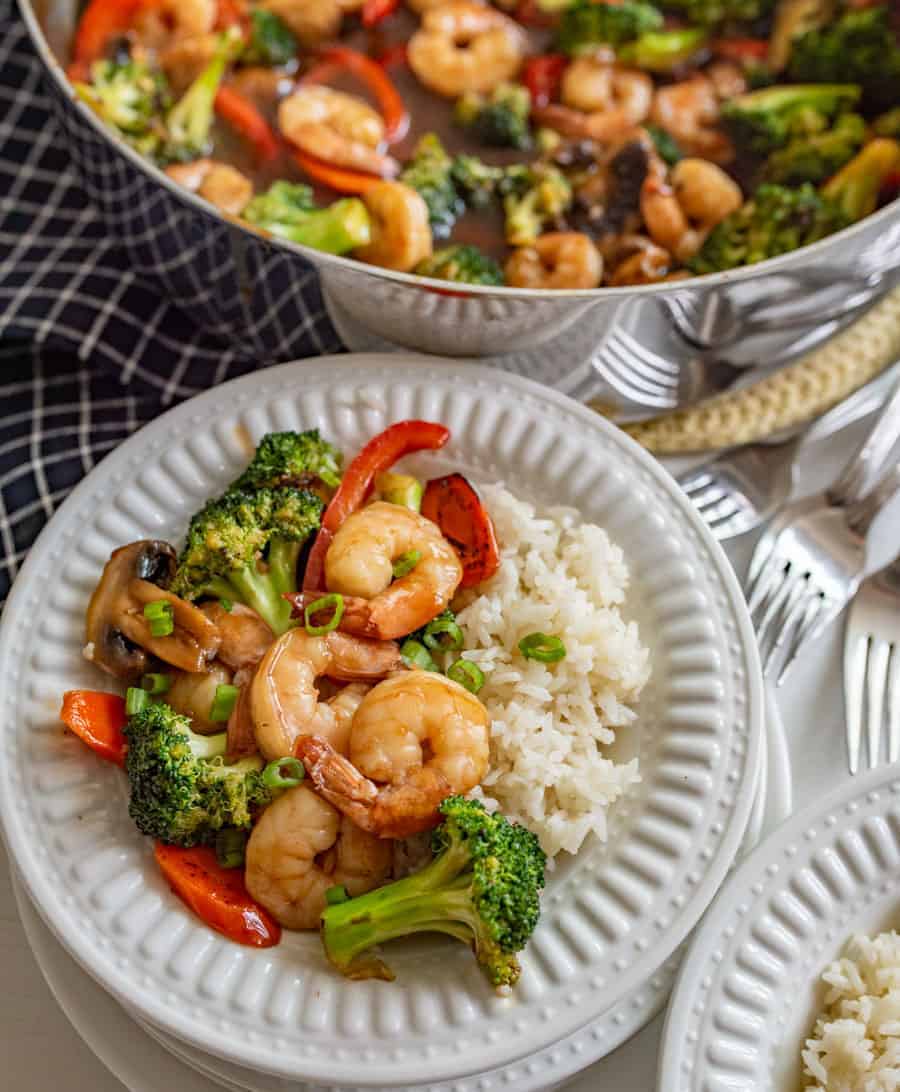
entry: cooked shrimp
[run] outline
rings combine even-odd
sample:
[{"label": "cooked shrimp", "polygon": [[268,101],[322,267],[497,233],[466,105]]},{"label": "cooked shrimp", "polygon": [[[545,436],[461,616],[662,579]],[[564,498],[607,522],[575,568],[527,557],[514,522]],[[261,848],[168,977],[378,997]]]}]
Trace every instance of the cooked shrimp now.
[{"label": "cooked shrimp", "polygon": [[204,672],[197,673],[177,671],[173,673],[173,680],[164,700],[176,711],[191,718],[194,730],[202,734],[212,734],[223,730],[224,724],[209,720],[218,685],[232,684],[232,672],[222,664],[214,663]]},{"label": "cooked shrimp", "polygon": [[703,159],[687,158],[679,161],[671,170],[668,183],[664,181],[659,172],[649,174],[642,185],[640,206],[647,230],[653,240],[683,262],[697,252],[714,226],[742,205],[743,197],[741,189],[720,167]]},{"label": "cooked shrimp", "polygon": [[214,28],[218,12],[218,0],[159,0],[153,4],[139,5],[133,24],[134,33],[141,44],[157,48],[170,45],[179,40],[209,34]]},{"label": "cooked shrimp", "polygon": [[298,38],[302,47],[309,49],[337,36],[341,27],[343,14],[339,0],[263,0],[261,6],[281,18]]},{"label": "cooked shrimp", "polygon": [[236,671],[249,667],[255,667],[275,639],[273,632],[266,622],[250,608],[236,603],[227,611],[217,600],[202,604],[200,609],[218,628],[221,639],[217,656],[226,665]]},{"label": "cooked shrimp", "polygon": [[251,181],[233,166],[206,158],[202,158],[189,163],[171,165],[165,169],[167,175],[190,191],[207,200],[225,213],[238,216],[254,196]]},{"label": "cooked shrimp", "polygon": [[587,235],[577,232],[557,232],[542,235],[532,245],[519,248],[512,253],[505,266],[506,283],[516,287],[556,289],[584,289],[597,287],[602,279],[603,261],[595,245]]},{"label": "cooked shrimp", "polygon": [[211,32],[189,36],[179,36],[159,53],[159,62],[175,94],[182,94],[213,58],[219,45],[219,35]]},{"label": "cooked shrimp", "polygon": [[246,849],[245,883],[249,893],[285,927],[291,929],[316,929],[326,902],[326,890],[335,885],[343,885],[351,896],[360,895],[382,884],[389,874],[392,856],[392,844],[355,827],[353,823],[305,786],[299,785],[286,791],[267,807],[253,828]]},{"label": "cooked shrimp", "polygon": [[616,264],[608,281],[611,286],[618,286],[648,284],[668,279],[674,262],[670,253],[647,239],[642,239],[643,244]]},{"label": "cooked shrimp", "polygon": [[404,272],[412,270],[418,263],[432,254],[433,244],[428,208],[422,196],[415,190],[401,183],[384,181],[373,185],[361,196],[370,214],[371,228],[371,239],[369,243],[356,249],[353,256],[364,262]]},{"label": "cooked shrimp", "polygon": [[397,173],[398,166],[395,160],[378,150],[385,133],[384,123],[378,112],[358,97],[319,84],[309,84],[301,87],[282,101],[278,108],[278,122],[282,133],[300,149],[321,160],[337,165],[382,176],[391,176]]},{"label": "cooked shrimp", "polygon": [[711,81],[716,94],[720,101],[726,101],[746,92],[748,88],[746,76],[743,69],[732,61],[715,61],[705,69],[705,74]]},{"label": "cooked shrimp", "polygon": [[510,18],[493,8],[466,0],[452,0],[424,12],[421,27],[408,41],[408,63],[420,82],[433,91],[448,98],[456,98],[468,92],[486,93],[515,76],[524,58],[525,40],[521,28]]},{"label": "cooked shrimp", "polygon": [[[462,567],[457,554],[435,524],[411,509],[378,500],[350,515],[336,532],[325,558],[325,579],[328,590],[347,596],[342,628],[366,636],[388,640],[408,634],[430,621],[448,605],[462,578]],[[420,556],[412,570],[392,583],[394,561],[415,550]]]},{"label": "cooked shrimp", "polygon": [[298,735],[317,733],[328,738],[338,750],[346,749],[350,718],[355,709],[349,704],[352,698],[363,696],[358,689],[350,695],[340,692],[328,701],[321,701],[315,681],[322,676],[340,680],[378,680],[401,665],[399,650],[393,642],[368,641],[335,631],[321,636],[311,636],[299,628],[288,631],[272,645],[261,662],[250,685],[250,712],[253,720],[257,745],[267,759],[272,760],[291,755]]},{"label": "cooked shrimp", "polygon": [[645,73],[616,66],[603,59],[584,57],[572,61],[564,72],[561,87],[562,105],[551,104],[535,112],[537,122],[576,139],[589,139],[605,143],[625,137],[648,117],[653,100],[653,81]]},{"label": "cooked shrimp", "polygon": [[448,795],[469,792],[486,776],[489,759],[489,719],[486,709],[474,695],[450,679],[432,672],[412,671],[397,674],[374,687],[362,701],[353,718],[349,758],[341,757],[326,740],[318,736],[300,736],[294,753],[303,761],[314,788],[362,828],[383,838],[406,837],[436,825],[439,814],[436,808]]},{"label": "cooked shrimp", "polygon": [[728,162],[733,156],[733,147],[729,139],[717,126],[719,119],[719,103],[713,81],[699,73],[688,79],[661,87],[655,91],[649,121],[663,129],[676,139],[684,151],[721,163]]}]

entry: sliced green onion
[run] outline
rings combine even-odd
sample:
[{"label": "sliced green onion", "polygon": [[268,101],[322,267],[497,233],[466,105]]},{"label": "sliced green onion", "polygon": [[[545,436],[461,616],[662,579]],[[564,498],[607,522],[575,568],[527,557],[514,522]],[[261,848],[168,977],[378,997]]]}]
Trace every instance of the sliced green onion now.
[{"label": "sliced green onion", "polygon": [[461,685],[474,694],[478,693],[484,684],[485,680],[484,674],[477,664],[469,660],[459,659],[452,664],[446,673],[447,677]]},{"label": "sliced green onion", "polygon": [[220,598],[219,603],[223,610],[230,613],[232,611],[234,604],[230,599],[224,598]]},{"label": "sliced green onion", "polygon": [[228,720],[238,699],[240,687],[229,684],[219,684],[216,688],[208,719],[212,722],[224,722]]},{"label": "sliced green onion", "polygon": [[393,563],[392,570],[394,579],[399,579],[406,575],[414,569],[422,557],[421,551],[413,549],[404,553]]},{"label": "sliced green onion", "polygon": [[463,647],[464,639],[462,631],[453,617],[438,617],[426,626],[423,635],[423,640],[426,647],[432,650],[440,650],[457,651]]},{"label": "sliced green onion", "polygon": [[[338,593],[332,593],[319,598],[304,608],[304,624],[307,633],[314,636],[322,635],[334,631],[338,626],[344,614],[344,597]],[[329,609],[333,607],[333,613],[328,622],[322,625],[312,625],[311,618],[317,613]]]},{"label": "sliced green onion", "polygon": [[133,716],[140,712],[147,704],[149,700],[149,696],[146,690],[136,687],[129,687],[126,692],[126,715]]},{"label": "sliced green onion", "polygon": [[299,785],[305,776],[305,768],[300,760],[292,757],[286,757],[270,762],[265,768],[262,774],[263,783],[269,788],[278,789],[285,789]]},{"label": "sliced green onion", "polygon": [[149,624],[150,632],[153,637],[162,637],[171,635],[174,631],[174,615],[172,605],[168,600],[163,599],[147,603],[143,609],[143,613]]},{"label": "sliced green onion", "polygon": [[350,897],[346,889],[343,885],[335,885],[325,890],[325,897],[327,905],[331,906],[340,904],[349,901]]},{"label": "sliced green onion", "polygon": [[218,863],[223,869],[230,869],[242,867],[245,861],[245,855],[247,836],[244,831],[232,828],[226,828],[217,832],[215,842],[215,850]]},{"label": "sliced green onion", "polygon": [[524,657],[546,663],[558,662],[566,656],[566,650],[564,644],[558,637],[537,632],[524,637],[518,644],[519,650]]},{"label": "sliced green onion", "polygon": [[439,671],[437,666],[426,647],[418,641],[410,638],[405,640],[400,649],[401,658],[407,667],[430,671]]},{"label": "sliced green onion", "polygon": [[164,694],[169,690],[172,684],[172,678],[170,675],[158,673],[150,673],[143,676],[141,680],[141,688],[152,696],[156,696]]}]

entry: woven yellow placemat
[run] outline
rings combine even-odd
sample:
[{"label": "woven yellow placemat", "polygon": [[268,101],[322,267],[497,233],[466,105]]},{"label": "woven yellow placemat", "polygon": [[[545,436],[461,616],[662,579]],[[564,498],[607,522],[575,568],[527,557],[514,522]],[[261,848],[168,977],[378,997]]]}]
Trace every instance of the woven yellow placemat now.
[{"label": "woven yellow placemat", "polygon": [[752,385],[736,391],[722,393],[696,405],[622,428],[649,450],[658,455],[692,453],[756,442],[784,429],[815,419],[865,384],[900,357],[900,288],[890,293],[859,320],[809,355]]}]

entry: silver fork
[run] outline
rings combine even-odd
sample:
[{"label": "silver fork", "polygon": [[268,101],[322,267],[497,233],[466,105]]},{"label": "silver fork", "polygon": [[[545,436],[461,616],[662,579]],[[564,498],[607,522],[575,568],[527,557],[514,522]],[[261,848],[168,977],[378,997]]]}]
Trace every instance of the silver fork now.
[{"label": "silver fork", "polygon": [[900,374],[899,361],[810,425],[790,430],[775,440],[751,445],[723,454],[713,460],[678,475],[676,479],[716,538],[725,540],[751,530],[770,517],[790,496],[794,488],[799,457],[805,447],[823,440],[876,410]]},{"label": "silver fork", "polygon": [[900,756],[900,554],[892,563],[863,581],[850,609],[844,636],[844,686],[848,764],[851,775],[859,770],[863,726],[865,722],[869,768],[877,767],[882,749],[888,763],[895,763]]},{"label": "silver fork", "polygon": [[[879,512],[900,490],[900,463],[896,464],[863,499],[844,504],[835,502],[828,492],[807,498],[786,507],[760,541],[752,558],[746,586],[749,610],[754,619],[765,676],[769,677],[783,653],[777,684],[781,686],[803,647],[817,638],[849,602],[859,586],[864,571],[867,533]],[[860,480],[855,469],[856,459],[848,467],[841,479],[852,484]]]},{"label": "silver fork", "polygon": [[669,359],[644,346],[636,338],[616,324],[591,360],[582,370],[579,378],[564,392],[577,400],[586,401],[599,395],[598,377],[629,401],[643,409],[668,410],[728,388],[746,369],[721,362]]}]

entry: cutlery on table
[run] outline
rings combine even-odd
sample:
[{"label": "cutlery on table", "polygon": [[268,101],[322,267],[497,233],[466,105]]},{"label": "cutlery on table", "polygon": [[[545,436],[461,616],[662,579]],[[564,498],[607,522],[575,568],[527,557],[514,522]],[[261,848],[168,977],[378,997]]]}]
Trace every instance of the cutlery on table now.
[{"label": "cutlery on table", "polygon": [[746,580],[746,592],[762,655],[764,675],[770,676],[780,658],[782,666],[776,682],[781,685],[803,646],[820,634],[845,606],[862,580],[865,562],[865,538],[878,513],[900,489],[900,463],[893,466],[871,491],[862,496],[870,480],[878,474],[900,435],[900,383],[881,411],[873,429],[838,479],[827,491],[791,503],[782,509],[758,541]]},{"label": "cutlery on table", "polygon": [[770,440],[733,450],[678,475],[676,479],[716,538],[725,540],[750,531],[769,518],[788,500],[794,490],[797,467],[804,449],[847,427],[878,409],[885,395],[900,374],[899,361],[812,423],[785,432]]},{"label": "cutlery on table", "polygon": [[878,766],[880,758],[892,764],[900,758],[900,616],[900,554],[894,561],[862,582],[850,608],[844,635],[844,686],[848,767],[851,774],[857,773],[860,765],[863,730],[865,724],[869,769]]}]

